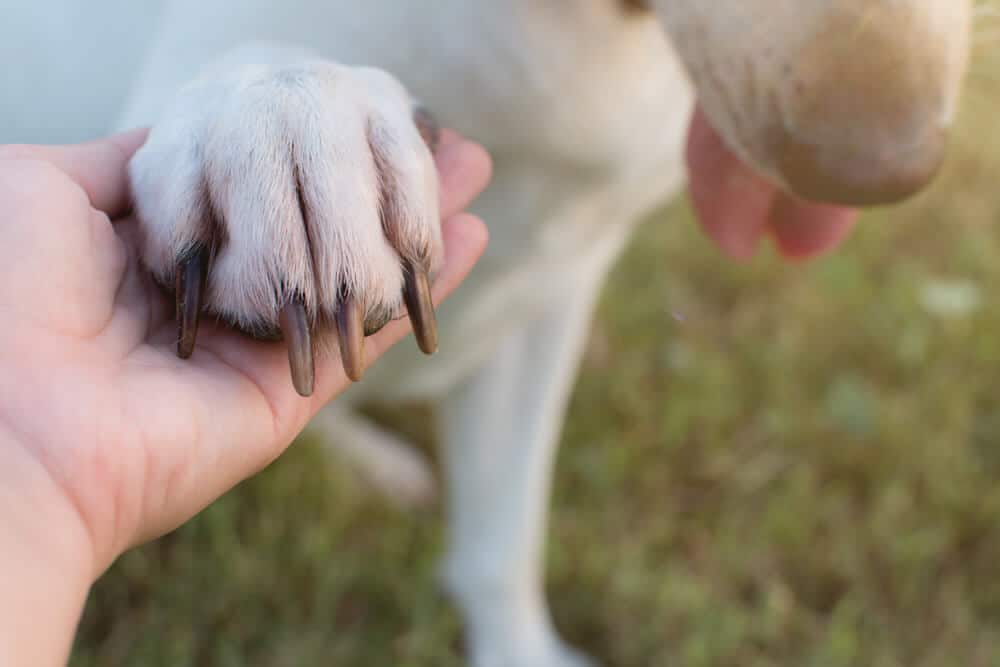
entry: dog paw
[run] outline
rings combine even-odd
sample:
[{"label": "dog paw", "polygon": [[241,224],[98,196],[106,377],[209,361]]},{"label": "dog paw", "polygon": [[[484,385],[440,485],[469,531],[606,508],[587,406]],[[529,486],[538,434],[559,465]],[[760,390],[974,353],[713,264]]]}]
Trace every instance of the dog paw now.
[{"label": "dog paw", "polygon": [[256,337],[287,340],[294,387],[304,396],[313,392],[313,346],[337,339],[346,375],[357,381],[364,371],[364,337],[380,329],[407,305],[421,349],[430,354],[436,346],[436,332],[428,282],[443,260],[443,250],[439,219],[437,174],[432,154],[436,131],[426,115],[416,111],[404,87],[383,71],[310,61],[292,66],[249,66],[208,74],[183,90],[131,162],[130,173],[140,227],[142,260],[157,282],[176,291],[179,330],[178,353],[183,358],[192,354],[201,312],[219,318]]}]

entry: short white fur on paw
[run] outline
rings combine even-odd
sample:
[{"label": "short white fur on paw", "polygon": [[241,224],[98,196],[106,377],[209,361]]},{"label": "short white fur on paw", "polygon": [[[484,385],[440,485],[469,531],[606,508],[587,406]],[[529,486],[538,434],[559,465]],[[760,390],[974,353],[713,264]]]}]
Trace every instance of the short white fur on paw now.
[{"label": "short white fur on paw", "polygon": [[438,206],[437,174],[431,153],[413,122],[413,105],[403,86],[381,70],[347,67],[323,61],[310,61],[292,65],[248,65],[212,70],[182,90],[130,164],[130,177],[143,236],[141,257],[158,282],[172,286],[179,261],[195,247],[208,247],[210,258],[204,297],[205,309],[244,330],[266,336],[275,334],[282,308],[294,298],[303,304],[313,327],[333,322],[339,304],[349,297],[361,304],[366,330],[375,330],[400,311],[407,262],[433,274],[443,259]]}]

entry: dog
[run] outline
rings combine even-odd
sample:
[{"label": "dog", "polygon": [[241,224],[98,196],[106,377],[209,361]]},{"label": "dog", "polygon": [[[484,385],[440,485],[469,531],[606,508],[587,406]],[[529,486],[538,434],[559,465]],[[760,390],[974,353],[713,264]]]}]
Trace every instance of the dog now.
[{"label": "dog", "polygon": [[[302,322],[321,344],[336,340],[349,375],[364,373],[363,336],[409,305],[427,352],[440,340],[438,356],[425,360],[412,345],[398,345],[314,424],[361,457],[392,451],[382,472],[402,495],[423,495],[429,478],[417,460],[404,458],[399,439],[352,411],[360,402],[431,398],[439,408],[450,533],[441,579],[465,619],[469,663],[478,667],[576,667],[589,661],[557,637],[544,596],[542,556],[551,470],[562,417],[601,282],[639,219],[690,185],[696,209],[709,228],[737,216],[761,225],[779,209],[793,225],[848,216],[852,207],[896,202],[925,187],[942,161],[969,53],[971,0],[473,0],[349,2],[345,0],[147,0],[138,2],[45,0],[6,9],[0,49],[8,63],[0,112],[0,142],[81,140],[112,128],[151,124],[151,137],[130,165],[135,201],[144,235],[142,259],[159,281],[172,286],[179,272],[206,272],[205,309],[256,335],[284,335],[300,354],[291,364],[296,389],[308,394],[311,373]],[[434,165],[421,109],[487,147],[495,160],[494,181],[474,208],[490,226],[491,246],[469,281],[439,312],[437,330],[421,297],[442,256]]]}]

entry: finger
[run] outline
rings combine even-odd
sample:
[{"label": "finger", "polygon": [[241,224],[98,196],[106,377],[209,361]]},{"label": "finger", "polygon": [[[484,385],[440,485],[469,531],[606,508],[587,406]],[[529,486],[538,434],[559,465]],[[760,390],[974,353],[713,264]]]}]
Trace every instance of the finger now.
[{"label": "finger", "polygon": [[[104,328],[111,314],[112,299],[129,259],[107,215],[94,209],[84,191],[67,178],[64,172],[48,161],[27,157],[6,160],[0,156],[0,234],[4,241],[0,264],[0,302],[20,313],[20,322],[32,321],[68,335],[92,336]],[[0,154],[9,154],[0,148]]]},{"label": "finger", "polygon": [[492,163],[489,155],[483,147],[463,139],[452,131],[442,129],[438,151],[434,154],[439,172],[441,199],[441,216],[446,219],[457,214],[463,210],[485,189],[492,175]]},{"label": "finger", "polygon": [[122,215],[128,211],[130,205],[128,191],[127,164],[134,154],[145,141],[148,133],[148,129],[137,129],[84,144],[59,146],[21,145],[3,147],[0,158],[32,158],[46,161],[55,166],[84,189],[93,207],[106,213],[112,218]]}]

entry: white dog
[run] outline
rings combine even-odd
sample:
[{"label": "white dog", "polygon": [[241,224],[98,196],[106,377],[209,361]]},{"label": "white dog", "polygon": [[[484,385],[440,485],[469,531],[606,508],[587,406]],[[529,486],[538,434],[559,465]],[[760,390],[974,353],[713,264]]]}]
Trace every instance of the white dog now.
[{"label": "white dog", "polygon": [[[346,369],[355,376],[364,369],[361,335],[400,309],[405,291],[411,312],[422,314],[421,347],[432,349],[436,333],[420,293],[441,258],[435,170],[414,118],[415,99],[447,125],[488,146],[495,160],[495,180],[475,209],[491,226],[491,248],[471,279],[440,312],[440,353],[428,361],[402,343],[319,422],[359,454],[396,447],[393,437],[349,411],[355,401],[431,397],[439,405],[451,528],[443,580],[465,617],[471,663],[481,667],[562,667],[585,662],[555,635],[542,590],[542,559],[549,480],[560,424],[598,288],[637,220],[683,187],[685,133],[695,106],[723,150],[707,161],[693,156],[692,183],[708,225],[735,214],[763,220],[781,199],[793,219],[843,215],[844,209],[793,202],[788,193],[840,205],[868,205],[898,200],[926,184],[940,162],[967,58],[970,0],[391,0],[39,0],[4,8],[0,28],[3,61],[0,141],[79,140],[118,126],[154,125],[149,141],[131,165],[135,195],[145,234],[144,261],[162,282],[207,274],[204,307],[249,330],[289,338],[296,387],[307,394],[311,378],[309,335],[339,340]],[[186,330],[181,340],[189,353],[194,331]]]}]

